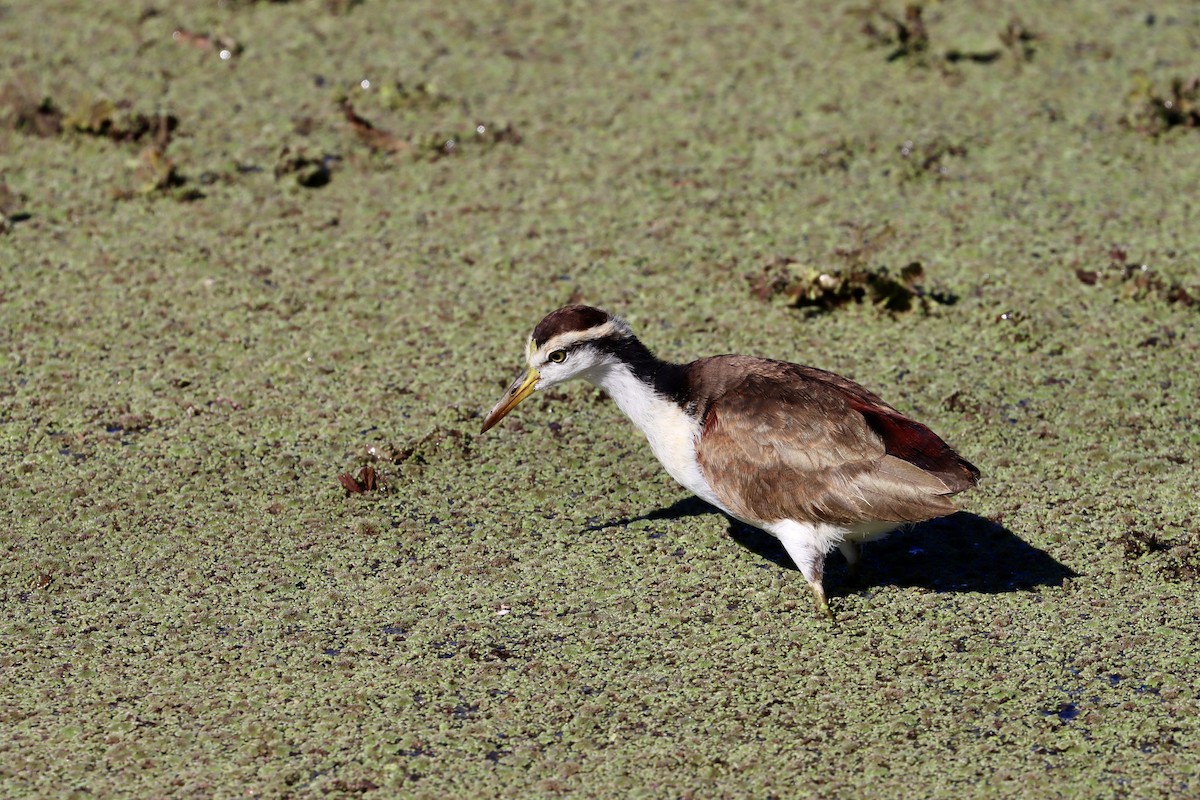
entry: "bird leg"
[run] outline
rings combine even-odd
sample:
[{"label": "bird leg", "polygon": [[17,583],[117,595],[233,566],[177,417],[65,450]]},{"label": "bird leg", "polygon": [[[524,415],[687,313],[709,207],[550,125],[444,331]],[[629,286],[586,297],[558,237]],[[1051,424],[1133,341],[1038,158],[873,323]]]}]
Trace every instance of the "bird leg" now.
[{"label": "bird leg", "polygon": [[825,553],[805,536],[785,535],[778,536],[790,557],[804,576],[816,600],[818,612],[832,620],[833,615],[828,604],[823,584],[823,568],[825,560]]},{"label": "bird leg", "polygon": [[843,555],[847,563],[849,575],[852,580],[857,580],[860,573],[861,549],[861,545],[856,542],[847,540],[839,543],[839,549]]},{"label": "bird leg", "polygon": [[834,617],[827,600],[821,579],[819,577],[814,581],[809,579],[809,585],[814,595],[819,613],[832,621]]}]

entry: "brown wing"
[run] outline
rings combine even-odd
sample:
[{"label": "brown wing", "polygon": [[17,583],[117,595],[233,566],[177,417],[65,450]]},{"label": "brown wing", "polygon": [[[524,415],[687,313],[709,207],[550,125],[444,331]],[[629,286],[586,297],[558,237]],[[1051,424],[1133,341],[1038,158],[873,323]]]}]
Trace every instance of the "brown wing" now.
[{"label": "brown wing", "polygon": [[[706,479],[723,503],[741,518],[766,522],[787,519],[844,523],[921,521],[957,510],[947,496],[974,485],[979,472],[924,426],[904,416],[863,387],[831,373],[787,363],[737,357],[720,357],[692,365],[700,384],[718,389],[702,401],[702,433],[696,452]],[[739,377],[722,381],[720,375]]]}]

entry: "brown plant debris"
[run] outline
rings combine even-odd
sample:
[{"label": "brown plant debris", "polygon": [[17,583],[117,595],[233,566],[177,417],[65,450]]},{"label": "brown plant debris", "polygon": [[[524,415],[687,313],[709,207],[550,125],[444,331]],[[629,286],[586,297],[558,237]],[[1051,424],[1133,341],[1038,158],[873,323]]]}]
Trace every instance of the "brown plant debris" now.
[{"label": "brown plant debris", "polygon": [[1118,536],[1118,541],[1124,552],[1126,559],[1131,560],[1136,560],[1152,552],[1164,549],[1155,532],[1135,529],[1130,528]]},{"label": "brown plant debris", "polygon": [[941,406],[948,411],[964,414],[973,417],[982,411],[982,404],[965,390],[958,389],[943,399]]},{"label": "brown plant debris", "polygon": [[129,165],[133,171],[132,185],[120,185],[113,187],[110,191],[112,198],[118,200],[129,200],[141,196],[164,195],[185,203],[206,197],[199,187],[191,183],[179,170],[175,162],[166,153],[164,149],[156,146],[151,146],[143,149]]},{"label": "brown plant debris", "polygon": [[1115,543],[1122,551],[1127,561],[1155,569],[1163,579],[1175,583],[1200,580],[1200,541],[1193,533],[1169,538],[1164,530],[1150,530],[1137,525],[1131,515],[1126,515],[1124,521],[1127,527],[1115,537]]},{"label": "brown plant debris", "polygon": [[131,112],[132,102],[81,95],[70,111],[63,113],[51,97],[37,98],[28,87],[28,82],[13,80],[0,90],[0,117],[5,127],[45,138],[59,135],[65,130],[102,137],[119,142],[135,142],[151,135],[157,146],[165,148],[178,125],[177,116],[166,114],[149,115]]},{"label": "brown plant debris", "polygon": [[971,62],[982,64],[989,64],[999,59],[1002,54],[999,49],[976,51],[965,51],[953,48],[946,51],[944,58],[948,63]]},{"label": "brown plant debris", "polygon": [[752,294],[765,302],[782,296],[790,307],[829,311],[848,304],[866,302],[892,312],[908,311],[918,307],[927,312],[930,302],[949,305],[957,301],[957,296],[940,292],[927,292],[923,286],[924,268],[919,262],[911,262],[894,275],[885,267],[871,268],[857,266],[844,270],[824,270],[804,266],[791,258],[779,257],[768,262],[759,274],[750,276]]},{"label": "brown plant debris", "polygon": [[332,168],[340,160],[337,156],[326,154],[319,158],[310,157],[301,152],[295,152],[285,146],[280,153],[274,168],[274,176],[276,180],[288,175],[294,175],[297,183],[304,188],[319,188],[328,184],[332,178]]},{"label": "brown plant debris", "polygon": [[369,464],[360,469],[357,478],[348,472],[338,475],[338,481],[348,494],[359,494],[377,491],[382,488],[382,483],[375,469]]},{"label": "brown plant debris", "polygon": [[903,141],[897,150],[904,161],[904,169],[899,172],[902,179],[915,180],[925,176],[932,175],[938,178],[945,178],[951,174],[950,162],[954,159],[965,159],[969,152],[966,145],[949,141],[939,136],[925,142],[918,143],[910,139]]},{"label": "brown plant debris", "polygon": [[852,268],[865,267],[895,236],[895,230],[889,225],[884,225],[875,230],[866,224],[846,221],[840,225],[850,230],[853,236],[853,242],[847,247],[840,247],[835,249],[834,253]]},{"label": "brown plant debris", "polygon": [[[156,147],[150,147],[143,150],[139,156],[135,172],[137,184],[136,193],[144,195],[182,187],[188,182],[179,172],[173,160],[166,155],[163,149]],[[194,192],[187,195],[181,195],[180,199],[198,199],[202,194]]]},{"label": "brown plant debris", "polygon": [[1013,17],[999,35],[1000,41],[1009,52],[1020,62],[1026,62],[1031,61],[1035,52],[1034,43],[1042,39],[1041,35],[1032,31],[1018,18]]},{"label": "brown plant debris", "polygon": [[802,162],[804,167],[812,169],[820,174],[832,172],[845,172],[849,170],[850,166],[862,150],[870,150],[870,148],[848,138],[843,137],[823,143],[816,152],[805,157]]},{"label": "brown plant debris", "polygon": [[121,142],[136,142],[150,134],[153,138],[156,149],[165,149],[178,125],[178,119],[173,115],[148,115],[130,112],[132,104],[128,101],[115,102],[107,98],[95,98],[85,96],[80,98],[71,111],[61,119],[62,128]]},{"label": "brown plant debris", "polygon": [[934,54],[934,47],[921,2],[906,4],[902,17],[883,10],[880,0],[875,0],[865,8],[854,9],[850,13],[862,19],[861,31],[874,46],[889,48],[888,62],[906,59],[920,66],[930,66],[939,62],[947,63],[968,62],[989,64],[999,60],[1007,50],[1019,63],[1031,60],[1034,53],[1033,43],[1041,37],[1032,31],[1018,18],[1012,18],[998,36],[1002,47],[980,50],[966,50],[952,47],[944,50],[940,57]]},{"label": "brown plant debris", "polygon": [[893,61],[910,56],[922,57],[928,50],[930,43],[928,31],[923,19],[923,7],[916,2],[906,5],[902,19],[884,10],[876,3],[869,7],[855,11],[863,20],[861,31],[876,45],[892,48],[886,60]]},{"label": "brown plant debris", "polygon": [[343,115],[357,136],[367,147],[376,152],[393,153],[408,151],[412,149],[412,144],[407,140],[390,132],[377,127],[368,120],[357,113],[349,99],[343,99],[340,104]]},{"label": "brown plant debris", "polygon": [[1200,303],[1200,287],[1188,287],[1178,282],[1167,280],[1146,264],[1128,258],[1127,251],[1120,247],[1113,247],[1108,254],[1110,262],[1107,268],[1092,270],[1077,268],[1075,273],[1078,280],[1088,286],[1104,285],[1119,286],[1121,298],[1133,300],[1157,299],[1171,304],[1178,303],[1190,308]]},{"label": "brown plant debris", "polygon": [[392,444],[369,448],[368,453],[372,458],[397,465],[424,466],[438,459],[439,455],[449,451],[460,458],[469,458],[474,440],[470,434],[456,428],[450,428],[438,425],[425,434],[399,447]]},{"label": "brown plant debris", "polygon": [[1139,72],[1135,77],[1135,86],[1129,97],[1130,108],[1122,122],[1131,129],[1149,136],[1156,137],[1176,128],[1192,129],[1200,127],[1200,75],[1186,79],[1177,76],[1171,80],[1168,90],[1164,92],[1156,88],[1145,74]]}]

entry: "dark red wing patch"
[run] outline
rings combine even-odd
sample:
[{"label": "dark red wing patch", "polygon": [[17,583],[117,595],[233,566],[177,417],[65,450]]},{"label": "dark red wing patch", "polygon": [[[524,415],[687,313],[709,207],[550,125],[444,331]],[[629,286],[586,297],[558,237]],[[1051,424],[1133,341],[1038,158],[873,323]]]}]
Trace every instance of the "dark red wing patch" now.
[{"label": "dark red wing patch", "polygon": [[955,493],[975,485],[980,474],[978,469],[957,454],[939,437],[925,426],[894,411],[862,402],[857,398],[847,394],[847,403],[862,415],[870,427],[883,441],[887,453],[941,477]]}]

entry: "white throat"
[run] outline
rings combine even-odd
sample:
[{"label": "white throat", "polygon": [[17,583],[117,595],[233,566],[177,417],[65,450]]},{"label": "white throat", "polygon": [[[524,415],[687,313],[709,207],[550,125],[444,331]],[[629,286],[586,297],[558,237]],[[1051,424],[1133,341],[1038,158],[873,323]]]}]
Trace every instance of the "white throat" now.
[{"label": "white throat", "polygon": [[700,435],[700,426],[676,404],[636,377],[626,364],[606,364],[583,376],[610,395],[618,406],[645,435],[653,452],[673,479],[702,499],[726,511],[702,475],[696,455],[696,444]]}]

